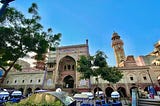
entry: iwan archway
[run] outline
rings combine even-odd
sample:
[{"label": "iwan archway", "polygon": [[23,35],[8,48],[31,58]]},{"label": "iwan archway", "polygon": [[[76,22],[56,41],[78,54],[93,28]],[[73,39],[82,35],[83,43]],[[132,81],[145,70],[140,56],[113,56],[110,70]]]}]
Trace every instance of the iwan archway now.
[{"label": "iwan archway", "polygon": [[70,56],[66,56],[64,57],[59,61],[58,72],[59,77],[58,78],[58,82],[56,83],[61,84],[61,87],[66,88],[74,88],[75,86],[75,84],[76,80],[75,82],[76,76],[76,63],[75,59]]}]

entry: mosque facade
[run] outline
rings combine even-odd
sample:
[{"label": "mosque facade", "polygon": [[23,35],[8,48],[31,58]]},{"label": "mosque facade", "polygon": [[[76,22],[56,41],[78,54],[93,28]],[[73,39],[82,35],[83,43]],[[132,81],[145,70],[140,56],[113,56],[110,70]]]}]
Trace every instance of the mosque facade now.
[{"label": "mosque facade", "polygon": [[[4,82],[0,86],[4,88],[11,89],[17,89],[22,91],[24,95],[32,93],[36,90],[42,89],[53,90],[57,88],[62,88],[62,90],[72,93],[75,92],[88,91],[90,90],[95,93],[97,90],[97,85],[94,77],[91,78],[90,81],[80,79],[80,74],[77,70],[77,62],[81,55],[89,56],[89,50],[88,39],[84,44],[58,47],[55,51],[50,51],[46,54],[47,58],[45,61],[41,61],[37,62],[33,61],[34,67],[32,67],[29,63],[32,61],[26,62],[23,60],[19,60],[18,63],[22,65],[23,69],[21,72],[13,70],[8,74]],[[116,61],[116,66],[124,75],[122,79],[116,84],[112,84],[107,81],[105,81],[100,78],[99,79],[98,89],[104,92],[106,96],[110,97],[112,91],[116,90],[120,92],[121,90],[121,96],[130,96],[131,91],[133,88],[137,88],[141,87],[145,91],[149,85],[158,85],[159,87],[160,81],[160,41],[155,44],[154,47],[155,49],[149,54],[145,56],[140,56],[136,58],[132,55],[126,56],[125,51],[123,47],[124,43],[118,33],[114,32],[111,39],[113,43],[111,43],[115,57]],[[31,59],[35,58],[32,55]]]}]

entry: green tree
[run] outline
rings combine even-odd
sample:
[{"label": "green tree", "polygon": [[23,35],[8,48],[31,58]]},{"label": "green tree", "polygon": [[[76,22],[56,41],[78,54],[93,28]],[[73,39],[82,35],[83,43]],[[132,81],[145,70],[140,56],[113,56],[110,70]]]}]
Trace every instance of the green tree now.
[{"label": "green tree", "polygon": [[99,77],[112,83],[115,83],[119,81],[123,76],[122,72],[115,67],[111,67],[107,65],[106,59],[107,57],[103,51],[97,51],[95,55],[93,57],[89,56],[90,57],[81,56],[78,62],[78,69],[77,67],[78,72],[80,72],[82,76],[81,78],[84,79],[88,79],[92,76],[95,76],[96,77],[97,85],[98,83],[98,79]]},{"label": "green tree", "polygon": [[93,74],[93,70],[91,69],[92,65],[91,60],[92,60],[91,56],[89,56],[87,57],[82,55],[78,61],[77,60],[78,64],[77,71],[81,73],[81,77],[79,78],[84,79],[90,79],[90,76],[94,75]]},{"label": "green tree", "polygon": [[1,18],[0,19],[0,36],[1,40],[0,45],[0,68],[4,70],[4,73],[1,79],[1,83],[3,82],[8,73],[11,69],[13,67],[20,69],[20,66],[19,66],[15,64],[18,59],[24,57],[28,52],[32,51],[37,53],[36,59],[39,60],[43,60],[44,58],[43,54],[46,53],[48,48],[55,50],[56,46],[59,44],[61,35],[60,33],[56,34],[53,34],[51,27],[50,29],[49,27],[47,31],[44,31],[43,27],[40,22],[41,18],[38,13],[38,7],[34,2],[28,10],[28,14],[29,12],[30,16],[31,17],[27,18],[19,11],[14,8],[7,8],[5,12]]},{"label": "green tree", "polygon": [[115,67],[112,67],[108,66],[107,62],[106,61],[107,56],[105,54],[103,51],[97,51],[94,59],[94,63],[93,65],[98,67],[99,68],[95,69],[94,74],[96,75],[93,75],[97,77],[99,76],[104,80],[106,80],[112,83],[116,83],[116,82],[120,81],[120,80],[123,76],[122,72]]},{"label": "green tree", "polygon": [[[123,76],[122,72],[119,70],[117,69],[119,68],[113,67],[106,67],[106,69],[102,70],[100,75],[102,76],[100,77],[104,80],[106,80],[114,84],[121,80]],[[106,70],[107,70],[107,71],[106,72]]]}]

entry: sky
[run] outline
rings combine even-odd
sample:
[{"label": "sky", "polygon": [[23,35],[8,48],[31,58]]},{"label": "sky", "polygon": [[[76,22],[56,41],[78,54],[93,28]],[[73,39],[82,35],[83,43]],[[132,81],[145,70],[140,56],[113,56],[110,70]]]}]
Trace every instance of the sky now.
[{"label": "sky", "polygon": [[142,55],[146,55],[153,51],[154,45],[160,38],[160,0],[16,0],[11,2],[9,6],[14,7],[23,13],[28,17],[27,10],[33,2],[37,3],[39,10],[39,14],[41,17],[41,23],[46,29],[51,27],[55,33],[62,33],[62,37],[61,39],[60,46],[76,45],[85,43],[87,38],[89,42],[89,50],[91,55],[95,55],[96,51],[99,50],[103,51],[108,57],[107,61],[109,65],[116,66],[114,54],[113,50],[111,46],[111,39],[113,32],[117,32],[121,37],[124,43],[124,48],[126,56],[129,55],[133,55],[136,57]]}]

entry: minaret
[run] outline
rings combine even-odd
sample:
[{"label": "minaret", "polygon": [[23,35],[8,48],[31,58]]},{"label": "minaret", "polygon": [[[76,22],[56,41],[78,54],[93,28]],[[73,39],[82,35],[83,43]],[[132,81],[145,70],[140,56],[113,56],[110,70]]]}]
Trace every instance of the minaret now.
[{"label": "minaret", "polygon": [[154,51],[156,55],[156,56],[160,56],[160,39],[154,46],[155,50],[154,48]]},{"label": "minaret", "polygon": [[125,56],[123,45],[124,44],[122,40],[121,40],[119,35],[117,34],[119,33],[114,32],[112,36],[112,47],[114,51],[114,53],[116,60],[116,66],[120,67],[119,66],[119,65],[123,60],[124,62]]}]

